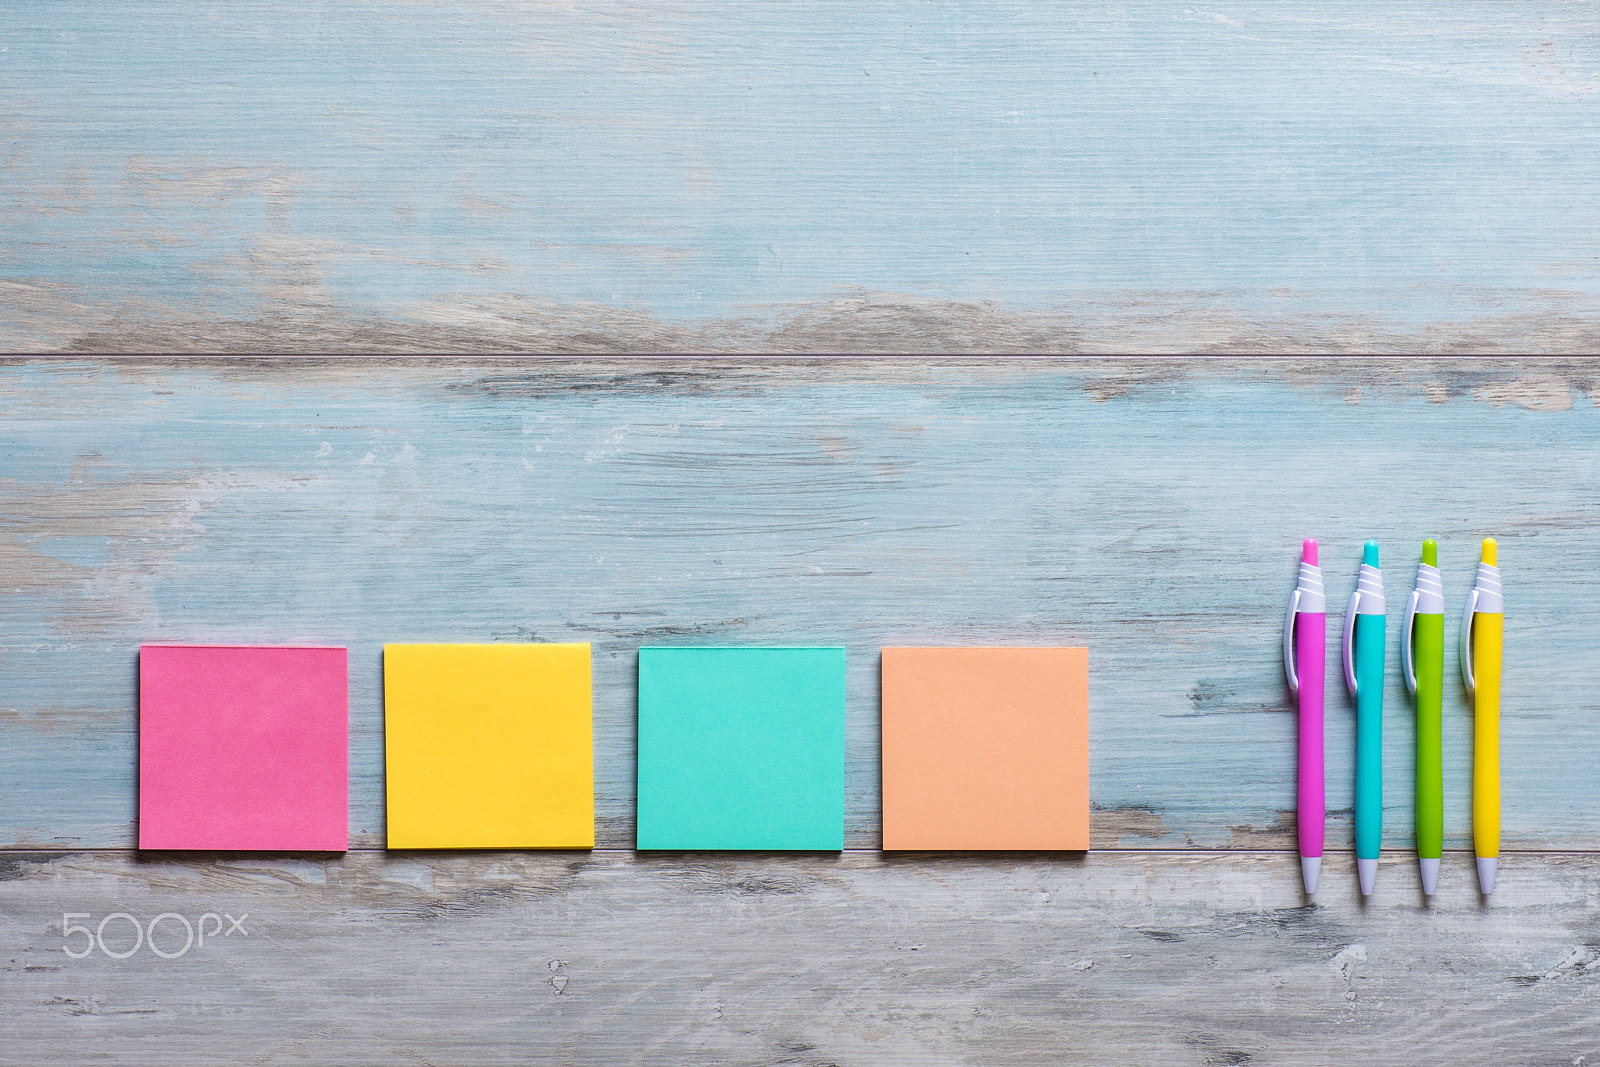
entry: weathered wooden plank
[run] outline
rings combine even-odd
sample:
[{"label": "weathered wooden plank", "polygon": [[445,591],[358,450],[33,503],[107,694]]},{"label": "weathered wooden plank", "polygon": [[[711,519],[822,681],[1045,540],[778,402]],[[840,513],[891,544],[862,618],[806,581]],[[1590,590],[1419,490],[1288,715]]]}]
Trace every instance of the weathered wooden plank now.
[{"label": "weathered wooden plank", "polygon": [[394,2],[66,0],[1,4],[0,350],[165,351],[1207,351],[1596,351],[1600,282],[1593,265],[1600,169],[1596,41],[1589,5],[1333,1],[1310,10],[1265,0],[1237,0],[1208,11],[1174,0],[1073,8],[1038,0],[944,3],[770,4],[730,11],[723,2]]},{"label": "weathered wooden plank", "polygon": [[[1449,604],[1460,606],[1481,536],[1499,536],[1508,592],[1504,793],[1507,849],[1600,849],[1595,648],[1600,641],[1600,430],[1593,399],[1600,363],[1569,362],[1269,361],[927,363],[874,361],[634,362],[181,361],[0,363],[0,841],[11,847],[131,847],[134,809],[135,648],[142,640],[348,643],[352,651],[352,844],[382,846],[380,654],[383,641],[587,640],[595,645],[597,812],[602,846],[632,844],[635,649],[642,643],[817,642],[848,648],[847,845],[878,844],[877,649],[903,643],[1069,643],[1090,647],[1094,847],[1290,847],[1294,727],[1279,669],[1280,616],[1303,535],[1321,537],[1334,618],[1353,584],[1360,541],[1381,539],[1397,617],[1423,536],[1439,536]],[[1386,842],[1409,843],[1412,734],[1398,673],[1398,617],[1390,627]],[[1468,844],[1470,743],[1464,697],[1453,685],[1446,692],[1447,841]],[[1336,688],[1328,716],[1330,844],[1348,841],[1353,724]]]},{"label": "weathered wooden plank", "polygon": [[[1291,856],[1265,853],[1092,853],[1081,859],[439,854],[334,858],[132,858],[123,853],[12,855],[0,867],[0,1059],[130,1063],[1327,1064],[1331,1055],[1358,1062],[1573,1064],[1600,1055],[1594,1000],[1600,994],[1595,858],[1526,855],[1507,863],[1492,906],[1478,906],[1468,855],[1449,855],[1431,907],[1421,905],[1413,861],[1386,856],[1373,900],[1357,905],[1352,863],[1331,855],[1324,890],[1314,907],[1302,903]],[[131,923],[176,917],[219,916],[204,945],[185,945],[177,918],[158,922],[153,954]]]}]

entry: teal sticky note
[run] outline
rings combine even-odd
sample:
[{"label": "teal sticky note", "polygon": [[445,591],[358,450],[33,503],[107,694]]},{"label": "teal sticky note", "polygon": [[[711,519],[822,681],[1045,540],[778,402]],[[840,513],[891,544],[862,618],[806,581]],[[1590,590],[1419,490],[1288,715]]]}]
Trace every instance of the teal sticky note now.
[{"label": "teal sticky note", "polygon": [[839,850],[843,847],[845,663],[844,648],[645,648],[639,651],[637,829],[638,849]]}]

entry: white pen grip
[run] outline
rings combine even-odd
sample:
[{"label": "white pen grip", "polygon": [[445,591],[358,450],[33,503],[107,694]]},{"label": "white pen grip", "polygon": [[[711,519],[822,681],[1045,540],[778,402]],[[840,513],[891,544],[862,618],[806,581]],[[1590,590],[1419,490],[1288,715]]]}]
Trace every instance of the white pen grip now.
[{"label": "white pen grip", "polygon": [[1357,681],[1354,670],[1353,641],[1357,609],[1361,600],[1360,590],[1352,593],[1344,620],[1342,647],[1343,667],[1348,690],[1353,695],[1357,694]]},{"label": "white pen grip", "polygon": [[1413,589],[1408,600],[1403,618],[1400,650],[1403,676],[1409,692],[1415,694],[1417,689],[1412,642],[1414,620],[1420,596],[1419,590]]},{"label": "white pen grip", "polygon": [[1470,636],[1479,592],[1475,587],[1469,594],[1467,599],[1460,630],[1459,646],[1461,671],[1463,683],[1469,696],[1475,695],[1475,681],[1472,662]]},{"label": "white pen grip", "polygon": [[1291,596],[1285,617],[1283,636],[1283,660],[1286,679],[1290,693],[1298,697],[1299,685],[1294,655],[1294,632],[1295,618],[1300,597],[1300,591],[1297,587]]}]

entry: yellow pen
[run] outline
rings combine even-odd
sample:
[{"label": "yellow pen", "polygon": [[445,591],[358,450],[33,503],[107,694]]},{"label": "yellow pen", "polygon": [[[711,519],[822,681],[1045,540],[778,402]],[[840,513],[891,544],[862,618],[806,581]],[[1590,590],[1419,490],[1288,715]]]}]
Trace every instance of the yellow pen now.
[{"label": "yellow pen", "polygon": [[1502,668],[1503,606],[1501,578],[1497,565],[1497,547],[1494,539],[1484,539],[1474,587],[1467,599],[1460,635],[1461,670],[1465,688],[1474,701],[1474,749],[1473,816],[1474,845],[1481,893],[1488,895],[1493,891],[1499,850],[1501,817],[1499,739],[1499,718]]}]

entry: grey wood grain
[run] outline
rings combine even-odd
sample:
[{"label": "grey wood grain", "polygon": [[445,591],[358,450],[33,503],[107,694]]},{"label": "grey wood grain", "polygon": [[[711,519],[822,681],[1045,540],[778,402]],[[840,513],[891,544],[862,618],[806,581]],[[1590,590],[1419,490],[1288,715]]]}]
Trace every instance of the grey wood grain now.
[{"label": "grey wood grain", "polygon": [[[105,852],[6,856],[0,890],[0,1062],[323,1063],[1037,1064],[1325,1064],[1331,1061],[1428,1064],[1581,1064],[1600,1054],[1594,1003],[1600,991],[1596,857],[1552,854],[1508,860],[1492,905],[1478,905],[1469,855],[1447,854],[1436,903],[1422,905],[1410,856],[1386,854],[1373,903],[1358,905],[1352,863],[1331,854],[1318,903],[1301,902],[1296,861],[1286,853],[1091,853],[1081,858],[842,855],[836,858],[599,854],[349,855],[341,858],[147,857]],[[147,927],[157,915],[244,917],[242,929],[167,959],[135,945],[131,919],[115,918],[86,958],[68,958],[91,941],[62,924],[95,926],[119,911]],[[184,926],[170,917],[157,924],[156,946],[170,956],[184,949]]]},{"label": "grey wood grain", "polygon": [[[1279,666],[1279,626],[1302,536],[1321,537],[1334,617],[1353,583],[1360,542],[1378,537],[1392,588],[1386,736],[1386,843],[1411,841],[1412,728],[1398,673],[1398,614],[1423,536],[1438,536],[1450,605],[1465,595],[1481,536],[1499,536],[1509,594],[1504,726],[1506,848],[1600,848],[1595,647],[1600,646],[1600,441],[1594,361],[1326,361],[644,361],[162,360],[0,363],[0,841],[14,847],[129,847],[134,839],[135,651],[140,641],[318,641],[351,646],[352,845],[383,846],[380,651],[384,641],[586,640],[594,644],[598,832],[602,847],[632,845],[635,650],[643,643],[822,643],[848,648],[847,846],[878,845],[877,654],[883,644],[1058,643],[1089,647],[1094,847],[1290,847],[1293,822],[1294,722]],[[1349,843],[1352,724],[1329,643],[1329,846]],[[1466,700],[1455,685],[1446,690],[1446,834],[1453,848],[1468,844],[1470,748]]]}]

